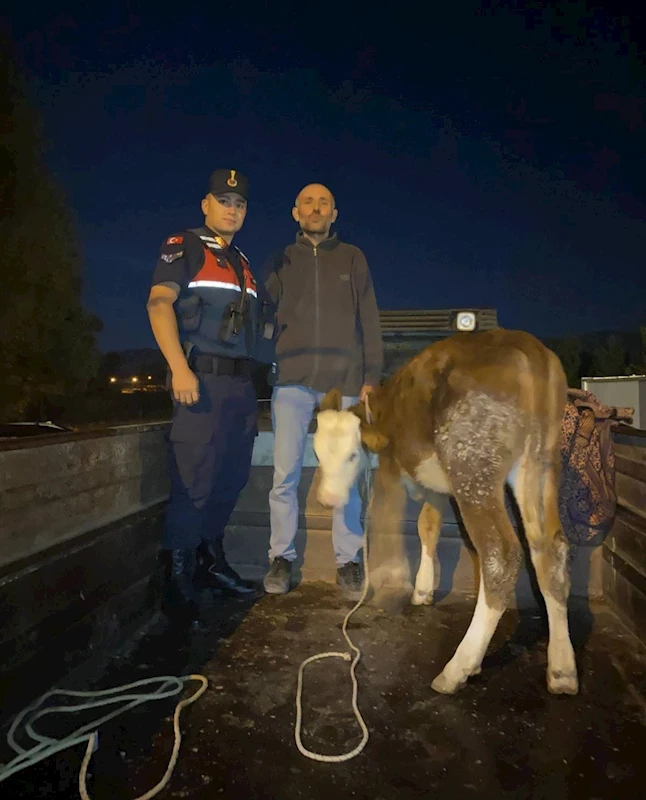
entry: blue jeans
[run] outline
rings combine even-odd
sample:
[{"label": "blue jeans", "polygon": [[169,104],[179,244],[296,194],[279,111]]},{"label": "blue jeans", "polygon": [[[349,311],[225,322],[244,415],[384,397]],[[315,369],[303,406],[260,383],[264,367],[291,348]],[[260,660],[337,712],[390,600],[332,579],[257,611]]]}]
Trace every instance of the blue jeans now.
[{"label": "blue jeans", "polygon": [[[300,479],[308,430],[315,409],[323,398],[324,394],[302,386],[276,386],[273,391],[271,407],[274,436],[274,471],[273,486],[269,498],[271,531],[269,557],[270,561],[279,556],[292,562],[296,557],[294,542],[297,530],[299,509],[297,492]],[[363,544],[363,533],[360,519],[362,504],[357,483],[351,489],[348,503],[344,508],[333,510],[332,538],[336,563],[341,566],[349,562],[360,562],[359,553]],[[343,408],[357,403],[357,397],[343,397]]]}]

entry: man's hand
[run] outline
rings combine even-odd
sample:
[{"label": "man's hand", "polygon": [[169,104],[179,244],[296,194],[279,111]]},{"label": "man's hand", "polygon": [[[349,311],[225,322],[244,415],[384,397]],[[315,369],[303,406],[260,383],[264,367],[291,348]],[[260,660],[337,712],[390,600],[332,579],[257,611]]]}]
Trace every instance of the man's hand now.
[{"label": "man's hand", "polygon": [[198,402],[199,398],[199,383],[198,378],[188,366],[172,374],[172,387],[175,400],[184,405],[192,405]]},{"label": "man's hand", "polygon": [[364,402],[369,393],[373,391],[374,387],[368,384],[364,384],[360,390],[359,401]]},{"label": "man's hand", "polygon": [[147,306],[150,321],[155,339],[171,370],[171,383],[174,399],[181,404],[191,406],[199,401],[199,381],[188,365],[180,340],[177,321],[173,305],[179,295],[179,285],[169,283],[156,285],[151,288]]}]

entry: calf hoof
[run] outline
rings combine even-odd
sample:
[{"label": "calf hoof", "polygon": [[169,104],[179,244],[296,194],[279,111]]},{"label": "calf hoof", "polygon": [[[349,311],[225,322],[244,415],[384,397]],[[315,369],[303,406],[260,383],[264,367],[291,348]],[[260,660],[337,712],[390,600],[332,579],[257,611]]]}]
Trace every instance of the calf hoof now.
[{"label": "calf hoof", "polygon": [[417,606],[421,606],[423,605],[428,606],[433,604],[434,595],[434,591],[426,592],[415,589],[411,601],[412,605]]},{"label": "calf hoof", "polygon": [[382,611],[390,615],[403,614],[410,600],[410,596],[407,592],[385,589],[383,587],[379,590],[374,592],[373,597],[373,603]]},{"label": "calf hoof", "polygon": [[439,693],[447,695],[454,694],[466,684],[466,678],[457,680],[448,678],[443,671],[431,684],[433,690]]},{"label": "calf hoof", "polygon": [[370,582],[374,589],[378,589],[406,591],[412,591],[413,587],[410,580],[410,573],[406,565],[395,562],[391,562],[370,571]]},{"label": "calf hoof", "polygon": [[547,685],[548,691],[552,694],[561,694],[574,695],[578,694],[579,687],[577,673],[547,672]]}]

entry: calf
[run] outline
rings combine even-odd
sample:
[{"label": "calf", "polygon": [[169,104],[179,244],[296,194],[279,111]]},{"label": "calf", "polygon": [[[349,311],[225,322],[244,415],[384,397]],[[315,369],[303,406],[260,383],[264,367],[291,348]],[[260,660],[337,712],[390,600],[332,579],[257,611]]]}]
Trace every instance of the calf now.
[{"label": "calf", "polygon": [[396,573],[399,580],[406,580],[407,560],[392,556],[395,549],[402,548],[401,523],[406,488],[425,501],[417,524],[423,551],[411,602],[418,605],[431,603],[434,585],[433,557],[441,526],[441,495],[453,495],[479,557],[480,577],[477,605],[469,629],[452,658],[431,685],[438,692],[453,693],[477,672],[501,617],[513,595],[523,553],[504,503],[504,483],[509,483],[517,499],[539,586],[546,603],[549,625],[547,686],[550,693],[578,693],[576,663],[568,629],[567,608],[569,581],[566,563],[568,545],[561,528],[557,499],[560,470],[559,439],[567,392],[566,378],[558,357],[527,332],[498,330],[458,334],[425,349],[397,371],[391,379],[369,395],[369,405],[360,404],[342,412],[338,390],[327,393],[321,404],[314,444],[321,471],[319,500],[327,506],[343,506],[360,467],[362,445],[379,455],[371,517],[370,561],[377,552],[371,574],[373,586]]}]

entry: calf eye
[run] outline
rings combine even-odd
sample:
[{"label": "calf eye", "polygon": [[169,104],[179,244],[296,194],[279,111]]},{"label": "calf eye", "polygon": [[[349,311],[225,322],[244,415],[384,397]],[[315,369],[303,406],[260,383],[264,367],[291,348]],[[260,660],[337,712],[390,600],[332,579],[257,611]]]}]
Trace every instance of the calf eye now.
[{"label": "calf eye", "polygon": [[349,462],[353,462],[358,458],[358,454],[359,453],[355,452],[351,454],[348,459]]}]

